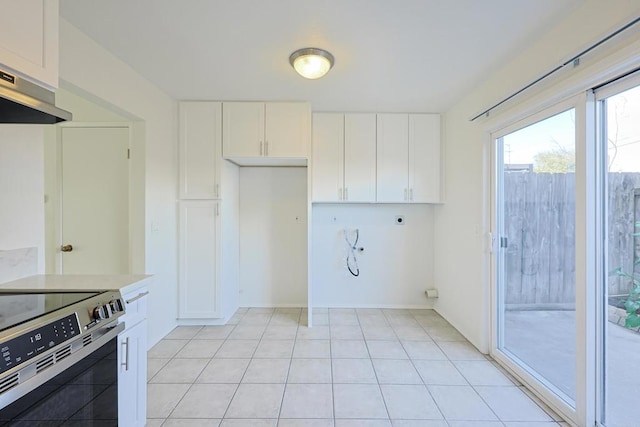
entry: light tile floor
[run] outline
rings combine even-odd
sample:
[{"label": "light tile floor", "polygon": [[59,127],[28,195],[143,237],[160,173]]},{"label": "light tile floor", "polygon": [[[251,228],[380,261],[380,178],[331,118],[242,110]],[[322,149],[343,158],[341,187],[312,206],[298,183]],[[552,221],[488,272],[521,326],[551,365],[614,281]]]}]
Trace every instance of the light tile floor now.
[{"label": "light tile floor", "polygon": [[440,316],[432,310],[346,309],[314,309],[314,328],[306,328],[306,309],[239,309],[228,325],[177,327],[148,352],[148,426],[295,427],[499,427],[550,427],[564,425],[557,416],[532,399],[520,384],[497,368],[492,361],[480,353]]}]

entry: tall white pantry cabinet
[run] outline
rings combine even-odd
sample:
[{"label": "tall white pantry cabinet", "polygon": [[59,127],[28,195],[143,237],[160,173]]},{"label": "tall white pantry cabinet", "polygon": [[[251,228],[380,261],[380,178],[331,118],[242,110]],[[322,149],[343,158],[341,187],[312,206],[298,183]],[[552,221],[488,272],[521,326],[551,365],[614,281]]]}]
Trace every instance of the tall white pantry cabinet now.
[{"label": "tall white pantry cabinet", "polygon": [[310,105],[305,102],[236,102],[184,101],[179,103],[179,262],[178,319],[180,324],[224,324],[238,308],[239,293],[239,166],[307,166],[310,137]]},{"label": "tall white pantry cabinet", "polygon": [[238,252],[237,248],[238,228],[234,213],[237,209],[238,174],[237,166],[225,164],[222,159],[222,104],[218,102],[194,102],[179,102],[179,273],[178,318],[181,323],[202,322],[213,319],[223,319],[237,308],[237,272]]}]

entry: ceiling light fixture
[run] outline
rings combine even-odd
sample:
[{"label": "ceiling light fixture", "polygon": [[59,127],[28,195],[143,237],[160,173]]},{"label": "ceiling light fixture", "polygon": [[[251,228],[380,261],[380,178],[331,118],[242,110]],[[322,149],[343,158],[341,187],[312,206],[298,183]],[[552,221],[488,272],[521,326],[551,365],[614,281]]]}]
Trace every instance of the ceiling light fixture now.
[{"label": "ceiling light fixture", "polygon": [[304,48],[295,51],[290,56],[289,61],[298,74],[308,79],[318,79],[325,75],[332,67],[334,63],[334,58],[332,54],[325,50],[317,48]]}]

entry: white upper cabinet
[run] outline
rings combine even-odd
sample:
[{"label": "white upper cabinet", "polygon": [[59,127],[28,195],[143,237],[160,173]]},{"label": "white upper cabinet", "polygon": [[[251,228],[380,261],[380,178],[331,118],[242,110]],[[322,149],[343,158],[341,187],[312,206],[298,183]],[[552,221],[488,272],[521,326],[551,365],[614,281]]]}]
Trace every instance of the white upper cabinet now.
[{"label": "white upper cabinet", "polygon": [[407,114],[377,114],[377,201],[385,203],[400,202],[408,202],[410,194],[408,182],[409,152],[409,120]]},{"label": "white upper cabinet", "polygon": [[410,200],[415,203],[438,203],[442,202],[441,187],[441,119],[439,114],[409,114],[409,178]]},{"label": "white upper cabinet", "polygon": [[377,202],[386,203],[436,203],[440,201],[440,116],[436,114],[378,114],[377,119]]},{"label": "white upper cabinet", "polygon": [[310,123],[311,117],[309,104],[298,102],[276,102],[272,103],[266,103],[265,108],[266,113],[265,126],[265,138],[266,150],[265,155],[271,157],[281,157],[308,158],[309,152],[308,153],[310,134]]},{"label": "white upper cabinet", "polygon": [[0,7],[2,11],[0,15],[0,68],[10,73],[15,73],[27,79],[54,89],[58,87],[58,40],[59,36],[58,23],[58,0],[0,0]]},{"label": "white upper cabinet", "polygon": [[344,183],[344,114],[338,113],[317,113],[313,116],[312,163],[312,201],[336,202],[341,200]]},{"label": "white upper cabinet", "polygon": [[376,172],[376,114],[347,113],[314,113],[313,118],[313,136],[312,201],[317,202],[375,202]]},{"label": "white upper cabinet", "polygon": [[181,199],[217,199],[221,197],[220,190],[220,174],[222,151],[221,145],[222,131],[222,105],[218,102],[180,102],[179,107],[179,190]]},{"label": "white upper cabinet", "polygon": [[308,103],[300,102],[275,102],[271,103],[255,102],[224,102],[223,107],[223,152],[224,158],[229,159],[241,165],[270,165],[274,166],[305,165],[308,154],[310,138],[310,107]]},{"label": "white upper cabinet", "polygon": [[244,157],[259,157],[264,155],[265,151],[264,126],[265,116],[265,108],[264,103],[246,102],[225,102],[223,105],[223,154],[225,158]]},{"label": "white upper cabinet", "polygon": [[375,202],[376,194],[376,114],[366,113],[347,113],[344,119],[344,179],[343,200],[351,202]]}]

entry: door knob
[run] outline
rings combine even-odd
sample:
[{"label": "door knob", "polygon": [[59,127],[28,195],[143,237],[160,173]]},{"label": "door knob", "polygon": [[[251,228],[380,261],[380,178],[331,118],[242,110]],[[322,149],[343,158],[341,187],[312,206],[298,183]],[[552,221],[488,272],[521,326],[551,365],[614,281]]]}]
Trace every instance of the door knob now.
[{"label": "door knob", "polygon": [[69,244],[65,245],[62,245],[61,247],[61,251],[64,252],[69,252],[73,251],[73,246]]}]

